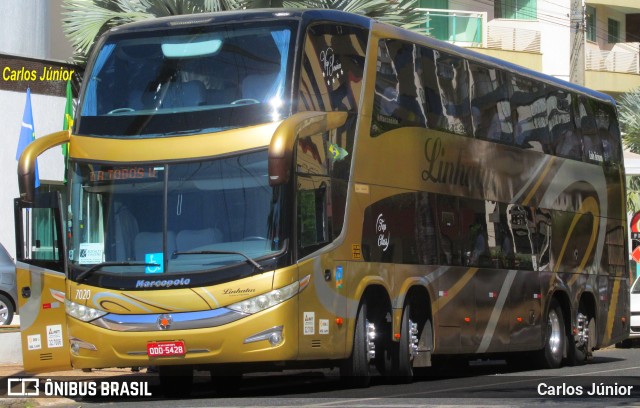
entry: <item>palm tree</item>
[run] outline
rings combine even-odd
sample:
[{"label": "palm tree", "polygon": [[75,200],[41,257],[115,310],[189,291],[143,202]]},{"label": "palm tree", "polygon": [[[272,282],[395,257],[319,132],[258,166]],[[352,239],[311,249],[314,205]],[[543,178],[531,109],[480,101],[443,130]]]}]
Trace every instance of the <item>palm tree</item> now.
[{"label": "palm tree", "polygon": [[[618,104],[619,116],[619,120],[623,136],[623,145],[630,151],[634,153],[640,154],[640,115],[637,113],[640,112],[640,88],[637,88],[622,95]],[[640,210],[640,176],[627,176],[627,207],[629,212],[634,213]]]},{"label": "palm tree", "polygon": [[62,26],[75,51],[74,60],[83,65],[95,40],[104,32],[111,28],[122,24],[151,18],[182,14],[192,14],[206,12],[271,7],[336,9],[365,15],[387,23],[412,29],[425,24],[426,17],[414,11],[418,0],[250,0],[64,0],[63,4],[64,8]]},{"label": "palm tree", "polygon": [[80,63],[84,63],[91,47],[99,35],[111,28],[126,23],[157,17],[184,14],[192,14],[213,11],[231,10],[246,7],[248,2],[244,0],[63,0],[63,10],[62,28],[75,51],[74,59]]}]

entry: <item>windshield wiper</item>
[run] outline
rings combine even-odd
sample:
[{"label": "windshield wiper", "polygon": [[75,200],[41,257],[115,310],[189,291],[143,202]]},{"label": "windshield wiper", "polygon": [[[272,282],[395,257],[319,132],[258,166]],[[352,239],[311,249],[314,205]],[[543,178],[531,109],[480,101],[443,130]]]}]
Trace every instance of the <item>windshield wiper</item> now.
[{"label": "windshield wiper", "polygon": [[160,265],[155,263],[133,262],[103,262],[98,264],[97,264],[84,271],[76,277],[76,282],[80,283],[85,280],[98,270],[104,267],[113,266],[146,266],[159,267]]},{"label": "windshield wiper", "polygon": [[215,254],[223,255],[227,254],[232,255],[239,255],[245,258],[246,262],[252,265],[262,272],[263,267],[250,257],[242,252],[232,251],[212,251],[206,250],[208,251],[196,251],[178,252],[174,252],[172,256],[185,255],[205,255],[210,254],[217,255]]}]

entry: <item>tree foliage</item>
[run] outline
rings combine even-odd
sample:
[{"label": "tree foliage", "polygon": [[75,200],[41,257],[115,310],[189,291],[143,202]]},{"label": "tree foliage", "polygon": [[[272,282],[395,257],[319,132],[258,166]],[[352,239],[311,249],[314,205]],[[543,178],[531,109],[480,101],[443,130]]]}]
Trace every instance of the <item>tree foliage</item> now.
[{"label": "tree foliage", "polygon": [[426,17],[420,13],[416,13],[413,8],[417,6],[417,0],[397,0],[393,2],[386,0],[231,0],[64,0],[62,26],[75,51],[74,59],[81,64],[85,62],[93,44],[100,35],[111,28],[123,24],[151,18],[174,15],[268,7],[307,8],[334,9],[365,15],[393,25],[409,28],[415,28],[426,21]]},{"label": "tree foliage", "polygon": [[[640,154],[640,87],[621,95],[618,106],[620,127],[623,135],[622,139],[624,147],[633,153]],[[627,176],[627,208],[629,212],[634,213],[640,210],[640,176]]]}]

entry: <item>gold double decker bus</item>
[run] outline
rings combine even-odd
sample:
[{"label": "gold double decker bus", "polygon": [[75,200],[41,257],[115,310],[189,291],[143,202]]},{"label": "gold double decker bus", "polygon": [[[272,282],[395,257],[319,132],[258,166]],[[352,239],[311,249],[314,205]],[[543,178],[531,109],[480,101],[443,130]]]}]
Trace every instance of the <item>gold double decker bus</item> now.
[{"label": "gold double decker bus", "polygon": [[[194,15],[159,19],[117,27],[101,37],[88,64],[73,129],[36,139],[20,158],[18,173],[21,195],[16,201],[17,260],[25,371],[156,366],[165,385],[173,375],[189,384],[194,370],[210,370],[213,376],[302,367],[336,367],[353,385],[367,386],[373,370],[402,381],[410,380],[416,368],[431,366],[433,356],[502,356],[510,360],[535,360],[547,367],[583,363],[596,350],[627,338],[629,317],[628,258],[622,149],[614,101],[608,96],[357,15],[327,10],[275,10]],[[34,189],[34,161],[44,150],[68,142],[70,155],[66,195],[43,194]],[[35,216],[52,216],[51,231],[30,231]],[[44,241],[52,244],[53,252],[36,251]]]}]

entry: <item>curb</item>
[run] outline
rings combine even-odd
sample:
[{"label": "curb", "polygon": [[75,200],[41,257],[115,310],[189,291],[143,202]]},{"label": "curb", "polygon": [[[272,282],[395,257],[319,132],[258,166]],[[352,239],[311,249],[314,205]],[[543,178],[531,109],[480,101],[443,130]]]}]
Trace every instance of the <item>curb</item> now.
[{"label": "curb", "polygon": [[16,327],[16,331],[0,332],[0,343],[2,346],[2,351],[0,354],[0,364],[12,364],[23,365],[22,354],[21,335],[18,327]]}]

